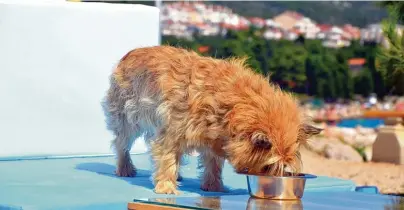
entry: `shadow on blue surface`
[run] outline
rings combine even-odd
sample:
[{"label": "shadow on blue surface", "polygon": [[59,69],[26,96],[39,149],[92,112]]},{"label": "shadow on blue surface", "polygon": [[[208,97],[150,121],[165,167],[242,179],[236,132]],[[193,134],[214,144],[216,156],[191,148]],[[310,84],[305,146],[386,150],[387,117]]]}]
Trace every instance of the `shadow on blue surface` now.
[{"label": "shadow on blue surface", "polygon": [[13,206],[5,205],[1,205],[0,203],[0,210],[23,210],[23,208],[21,207]]},{"label": "shadow on blue surface", "polygon": [[115,166],[109,164],[103,163],[92,162],[90,163],[81,163],[76,165],[76,169],[81,170],[97,173],[97,174],[106,176],[123,180],[129,183],[130,184],[145,187],[143,188],[153,189],[153,185],[151,181],[149,179],[149,181],[139,178],[149,178],[151,174],[150,171],[139,169],[137,169],[137,172],[136,177],[119,177],[112,173],[116,170]]},{"label": "shadow on blue surface", "polygon": [[[112,165],[104,163],[91,162],[89,163],[81,163],[76,165],[76,169],[81,170],[92,172],[114,178],[126,181],[130,184],[146,188],[151,190],[155,189],[151,179],[152,172],[148,170],[137,169],[137,173],[135,177],[119,177],[114,174],[116,167]],[[222,195],[230,192],[234,195],[241,194],[246,194],[249,192],[245,189],[231,189],[225,185],[225,192],[210,192],[202,191],[199,186],[200,186],[200,179],[190,178],[184,177],[180,182],[179,190],[183,192],[195,193],[201,195],[207,196],[218,195]]]}]

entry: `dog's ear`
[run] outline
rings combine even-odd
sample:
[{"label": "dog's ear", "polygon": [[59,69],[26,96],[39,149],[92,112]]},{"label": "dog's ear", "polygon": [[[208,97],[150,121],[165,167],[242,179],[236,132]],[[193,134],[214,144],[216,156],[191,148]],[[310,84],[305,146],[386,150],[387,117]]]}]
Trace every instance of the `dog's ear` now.
[{"label": "dog's ear", "polygon": [[307,124],[303,124],[300,129],[301,134],[303,134],[304,138],[304,139],[308,139],[309,138],[320,133],[323,129],[315,127],[311,125]]},{"label": "dog's ear", "polygon": [[269,149],[272,147],[272,143],[267,136],[263,132],[257,131],[258,132],[254,132],[251,137],[251,140],[254,146],[258,148]]}]

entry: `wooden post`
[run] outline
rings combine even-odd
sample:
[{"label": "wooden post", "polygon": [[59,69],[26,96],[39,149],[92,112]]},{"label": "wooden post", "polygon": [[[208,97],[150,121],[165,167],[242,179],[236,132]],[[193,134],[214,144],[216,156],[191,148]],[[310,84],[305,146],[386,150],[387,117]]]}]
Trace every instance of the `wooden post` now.
[{"label": "wooden post", "polygon": [[375,141],[373,145],[372,152],[372,162],[385,162],[404,165],[404,126],[401,124],[402,118],[391,118],[386,118],[384,126],[381,126],[379,132]]}]

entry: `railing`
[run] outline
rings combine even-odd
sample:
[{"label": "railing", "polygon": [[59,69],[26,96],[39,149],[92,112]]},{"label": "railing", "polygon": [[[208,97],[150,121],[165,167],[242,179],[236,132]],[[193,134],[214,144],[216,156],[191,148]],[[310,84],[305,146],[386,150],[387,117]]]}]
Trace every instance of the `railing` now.
[{"label": "railing", "polygon": [[370,110],[372,111],[367,111],[363,112],[362,118],[404,118],[404,112],[402,111],[392,111],[374,110]]},{"label": "railing", "polygon": [[314,122],[323,122],[330,121],[339,122],[343,120],[354,119],[362,119],[377,118],[381,119],[392,118],[403,118],[404,120],[404,112],[402,111],[393,111],[375,110],[371,110],[369,111],[365,111],[361,114],[359,115],[355,115],[343,117],[329,118],[318,118],[318,117],[313,119]]}]

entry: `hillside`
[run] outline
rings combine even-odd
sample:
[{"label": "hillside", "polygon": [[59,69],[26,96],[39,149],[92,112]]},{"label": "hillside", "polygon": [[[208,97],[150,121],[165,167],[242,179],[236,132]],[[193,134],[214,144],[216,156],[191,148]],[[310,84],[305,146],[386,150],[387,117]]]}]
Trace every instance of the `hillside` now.
[{"label": "hillside", "polygon": [[378,2],[360,1],[317,1],[313,2],[281,1],[208,1],[212,3],[222,5],[230,8],[235,12],[241,15],[249,17],[253,16],[267,18],[271,18],[278,14],[279,14],[286,10],[294,10],[314,20],[319,23],[338,24],[350,23],[350,24],[361,27],[365,27],[366,25],[378,22],[387,15],[385,10],[377,6]]},{"label": "hillside", "polygon": [[[314,20],[319,23],[336,24],[341,24],[348,23],[360,27],[365,27],[366,25],[378,22],[387,15],[385,10],[377,6],[378,2],[372,1],[314,1],[310,2],[306,1],[299,2],[295,1],[205,1],[203,2],[216,4],[228,7],[240,15],[248,17],[256,17],[271,18],[278,14],[279,14],[286,10],[294,10]],[[115,0],[81,0],[84,1],[98,2],[121,3],[136,4],[155,5],[155,1],[123,0],[119,1]],[[162,1],[165,3],[171,3],[176,1]]]}]

